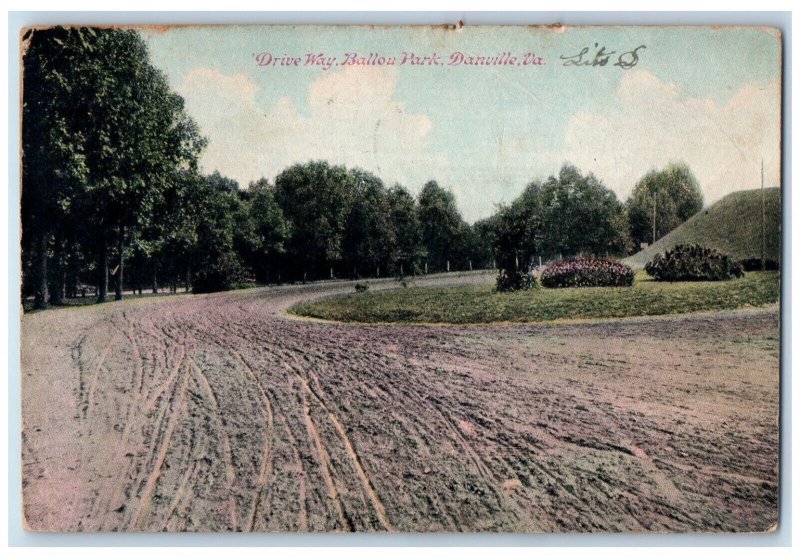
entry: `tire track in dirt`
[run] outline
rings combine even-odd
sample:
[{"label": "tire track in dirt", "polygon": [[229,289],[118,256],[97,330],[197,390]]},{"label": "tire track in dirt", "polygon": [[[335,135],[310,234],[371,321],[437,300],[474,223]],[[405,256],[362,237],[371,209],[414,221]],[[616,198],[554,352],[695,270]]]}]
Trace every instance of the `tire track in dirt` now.
[{"label": "tire track in dirt", "polygon": [[85,419],[93,406],[95,395],[97,390],[100,378],[100,373],[104,365],[107,358],[113,347],[114,337],[111,342],[101,353],[96,362],[89,385],[82,411]]},{"label": "tire track in dirt", "polygon": [[[336,416],[324,402],[320,395],[311,387],[308,381],[298,375],[297,377],[308,392],[327,414],[328,418],[338,432],[347,454],[353,465],[365,492],[369,498],[375,512],[378,520],[383,528],[390,532],[394,531],[386,515],[383,505],[377,495],[370,478],[366,472],[360,458],[353,448],[352,443],[341,423]],[[318,385],[318,381],[312,373],[311,375]]]},{"label": "tire track in dirt", "polygon": [[[225,341],[223,343],[255,383],[261,399],[261,407],[268,425],[264,434],[264,441],[261,465],[258,480],[258,489],[253,501],[252,507],[247,519],[245,531],[253,531],[264,491],[268,485],[272,464],[271,456],[272,442],[274,431],[274,419],[273,406],[267,391],[253,368],[247,361],[239,350],[229,342]],[[238,336],[238,334],[221,326],[209,317],[206,321],[227,334],[232,333]]]},{"label": "tire track in dirt", "polygon": [[177,400],[173,406],[156,459],[147,478],[143,491],[139,498],[139,504],[131,520],[130,526],[135,530],[140,529],[151,505],[151,498],[157,482],[161,474],[161,469],[166,458],[171,440],[180,418],[181,414],[185,411],[186,393],[191,375],[186,372],[178,390]]},{"label": "tire track in dirt", "polygon": [[354,531],[354,526],[349,516],[345,515],[340,496],[332,478],[331,467],[331,463],[328,451],[317,429],[311,416],[311,409],[308,403],[307,393],[308,389],[301,389],[302,411],[307,431],[314,443],[317,458],[321,466],[322,473],[330,500],[337,513],[337,517],[340,525],[350,531]]},{"label": "tire track in dirt", "polygon": [[[489,328],[361,327],[287,319],[280,312],[294,301],[345,289],[340,286],[285,287],[79,310],[80,326],[56,329],[36,315],[26,316],[23,325],[34,346],[47,346],[48,336],[58,337],[65,353],[64,367],[36,366],[49,381],[27,382],[24,450],[26,515],[34,528],[55,522],[64,529],[219,530],[576,531],[756,530],[770,527],[777,519],[778,318],[775,310],[590,324],[493,326]],[[61,461],[41,442],[54,434],[37,412],[36,402],[53,400],[47,389],[61,384],[69,378],[70,406],[59,414],[71,417],[58,432],[81,450],[79,458]],[[63,512],[42,497],[56,480],[74,479],[74,494],[90,507],[72,506]],[[23,365],[34,369],[38,355],[24,348]]]},{"label": "tire track in dirt", "polygon": [[233,463],[230,439],[226,432],[223,417],[220,415],[218,402],[213,390],[206,376],[190,357],[189,365],[195,374],[198,381],[204,390],[210,403],[221,441],[226,478],[228,483],[229,497],[229,504],[232,530],[236,531],[238,527],[238,517],[236,501],[233,495],[233,490],[236,483],[236,473]]},{"label": "tire track in dirt", "polygon": [[266,431],[264,435],[264,444],[262,452],[262,460],[258,480],[258,491],[254,498],[252,508],[247,520],[246,531],[253,531],[264,492],[267,488],[271,474],[272,462],[271,452],[272,448],[272,439],[274,431],[274,417],[273,408],[268,395],[253,369],[247,363],[240,353],[234,352],[238,359],[253,379],[258,389],[262,402],[262,408],[267,421]]}]

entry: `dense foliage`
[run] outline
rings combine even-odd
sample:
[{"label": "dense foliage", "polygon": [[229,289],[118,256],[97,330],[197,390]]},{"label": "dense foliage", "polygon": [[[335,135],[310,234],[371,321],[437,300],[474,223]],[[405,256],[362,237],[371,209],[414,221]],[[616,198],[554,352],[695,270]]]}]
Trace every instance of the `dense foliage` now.
[{"label": "dense foliage", "polygon": [[[154,220],[178,195],[173,189],[183,183],[181,173],[195,169],[198,155],[205,143],[193,121],[184,112],[183,99],[169,89],[165,76],[151,65],[145,43],[134,30],[59,28],[29,31],[24,67],[22,146],[23,150],[23,250],[37,307],[62,300],[68,278],[80,273],[94,275],[100,302],[106,299],[109,274],[115,277],[116,297],[121,299],[124,263],[132,251],[147,253],[159,247],[152,235],[170,237],[172,223]],[[113,275],[108,272],[112,255],[116,263]]]},{"label": "dense foliage", "polygon": [[727,255],[713,249],[695,245],[678,245],[673,249],[657,255],[645,267],[645,271],[657,281],[719,281],[742,277],[744,273],[742,266]]},{"label": "dense foliage", "polygon": [[[631,237],[637,246],[641,243],[651,243],[660,238],[701,210],[703,206],[703,198],[699,184],[690,169],[684,163],[671,163],[662,170],[652,170],[643,176],[637,183],[627,202],[627,206]],[[655,212],[655,232],[653,219]]]},{"label": "dense foliage", "polygon": [[510,292],[535,288],[537,284],[535,276],[531,273],[527,273],[502,270],[497,275],[495,289],[499,292]]},{"label": "dense foliage", "polygon": [[771,271],[778,271],[780,267],[780,263],[772,259],[767,258],[763,260],[760,258],[749,258],[738,261],[744,271],[758,271],[762,270]]},{"label": "dense foliage", "polygon": [[146,45],[137,31],[59,27],[32,31],[25,37],[22,144],[22,296],[39,308],[93,291],[102,303],[112,285],[118,300],[125,290],[212,292],[246,284],[342,278],[395,277],[438,272],[498,268],[497,290],[522,290],[536,285],[530,270],[537,262],[580,254],[617,255],[632,251],[626,209],[613,192],[592,175],[565,164],[557,175],[530,183],[515,201],[472,225],[464,220],[453,193],[431,179],[415,196],[402,185],[386,186],[379,177],[367,171],[314,160],[283,169],[273,183],[263,177],[245,186],[215,171],[208,176],[199,170],[198,159],[207,142],[162,73],[151,64]]},{"label": "dense foliage", "polygon": [[533,181],[515,201],[498,211],[493,238],[498,267],[508,279],[498,278],[498,284],[514,284],[521,279],[513,277],[523,274],[540,259],[546,261],[561,256],[569,257],[580,253],[601,254],[625,254],[631,249],[624,206],[613,193],[591,174],[583,175],[572,165],[563,165],[558,177],[552,176],[545,181]]},{"label": "dense foliage", "polygon": [[500,209],[495,237],[495,245],[498,256],[498,268],[509,269],[512,265],[525,267],[541,256],[545,261],[558,256],[569,256],[581,253],[608,254],[625,254],[630,248],[624,207],[613,192],[591,174],[583,175],[572,165],[564,165],[557,177],[553,176],[544,181],[535,181],[529,184],[522,194],[508,206]]},{"label": "dense foliage", "polygon": [[541,274],[541,281],[543,286],[550,288],[583,287],[627,287],[633,285],[634,279],[634,273],[631,267],[623,263],[613,260],[594,256],[586,257],[579,256],[556,262],[548,266]]}]

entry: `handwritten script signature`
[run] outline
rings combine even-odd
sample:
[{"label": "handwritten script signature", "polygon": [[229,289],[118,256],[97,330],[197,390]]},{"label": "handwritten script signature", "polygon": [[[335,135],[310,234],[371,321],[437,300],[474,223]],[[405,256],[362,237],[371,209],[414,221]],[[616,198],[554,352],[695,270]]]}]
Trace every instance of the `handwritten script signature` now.
[{"label": "handwritten script signature", "polygon": [[[599,43],[594,43],[594,50],[589,47],[585,47],[577,54],[570,56],[560,56],[560,60],[564,60],[563,66],[588,67],[606,66],[617,52],[606,50],[607,46],[599,46]],[[637,65],[639,61],[639,50],[648,48],[645,45],[641,45],[633,49],[620,54],[612,65],[625,70],[631,69]],[[593,57],[589,52],[594,51]]]}]

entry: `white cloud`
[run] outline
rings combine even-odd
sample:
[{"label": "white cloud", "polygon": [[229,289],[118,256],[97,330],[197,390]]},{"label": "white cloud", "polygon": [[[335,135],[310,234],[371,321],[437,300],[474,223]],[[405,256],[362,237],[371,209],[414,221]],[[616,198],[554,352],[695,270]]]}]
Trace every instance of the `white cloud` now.
[{"label": "white cloud", "polygon": [[682,97],[677,86],[662,81],[646,70],[627,74],[622,78],[616,93],[621,108],[611,108],[603,113],[580,111],[572,116],[566,130],[563,157],[584,170],[591,170],[625,200],[639,178],[652,167],[660,167],[673,160],[683,160],[692,168],[700,183],[707,202],[714,202],[731,191],[759,187],[761,158],[765,165],[765,181],[768,186],[779,185],[780,161],[780,105],[777,82],[769,90],[746,84],[737,90],[726,104],[719,104],[710,99]]},{"label": "white cloud", "polygon": [[779,184],[780,126],[778,84],[766,90],[747,84],[739,88],[726,103],[684,96],[676,85],[662,81],[646,70],[624,74],[617,89],[615,101],[597,113],[584,110],[574,113],[562,129],[555,120],[546,134],[564,137],[563,150],[550,150],[548,138],[520,137],[511,132],[516,114],[505,114],[482,129],[482,141],[467,136],[457,145],[438,146],[425,143],[434,124],[426,115],[410,113],[396,97],[398,74],[394,67],[348,67],[342,71],[322,74],[308,86],[308,111],[303,115],[289,97],[280,98],[272,107],[261,107],[256,99],[260,86],[245,74],[227,75],[206,67],[191,71],[178,88],[210,143],[201,160],[206,171],[218,170],[243,184],[263,176],[272,178],[291,164],[317,159],[373,171],[389,185],[397,181],[417,192],[425,181],[435,177],[443,186],[453,188],[466,218],[471,220],[491,214],[495,201],[511,201],[532,178],[557,173],[561,162],[569,161],[599,177],[624,200],[643,173],[677,159],[687,162],[699,179],[707,202],[712,202],[732,191],[759,186],[760,160],[764,156],[767,185]]},{"label": "white cloud", "polygon": [[434,168],[441,168],[445,163],[443,156],[427,154],[424,141],[433,124],[425,115],[407,113],[404,104],[393,98],[397,83],[396,69],[387,67],[375,68],[350,67],[341,72],[325,74],[316,79],[309,88],[309,115],[301,115],[289,97],[281,98],[267,111],[255,101],[259,86],[245,74],[225,75],[213,69],[197,69],[189,73],[177,90],[186,98],[188,110],[196,119],[210,142],[201,162],[206,171],[218,170],[223,174],[236,179],[243,185],[262,176],[273,177],[289,165],[314,159],[325,159],[332,163],[360,167],[375,172],[390,184],[398,180],[413,188]]}]

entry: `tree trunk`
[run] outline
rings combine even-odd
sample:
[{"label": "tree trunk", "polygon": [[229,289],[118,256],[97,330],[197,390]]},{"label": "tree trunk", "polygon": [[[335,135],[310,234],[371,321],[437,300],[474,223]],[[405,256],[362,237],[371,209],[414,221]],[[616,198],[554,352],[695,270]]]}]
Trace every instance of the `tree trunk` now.
[{"label": "tree trunk", "polygon": [[68,277],[67,286],[67,296],[70,298],[77,298],[78,294],[78,286],[79,280],[77,272],[71,269],[67,276]]},{"label": "tree trunk", "polygon": [[49,298],[48,293],[47,268],[48,234],[43,231],[37,240],[35,260],[34,266],[35,272],[34,305],[34,309],[44,309],[48,307],[48,302]]},{"label": "tree trunk", "polygon": [[153,274],[152,289],[152,293],[154,294],[158,294],[158,286],[157,275],[157,271],[154,271]]},{"label": "tree trunk", "polygon": [[123,300],[123,281],[124,259],[124,227],[120,227],[118,239],[118,263],[115,287],[115,300]]},{"label": "tree trunk", "polygon": [[99,259],[99,271],[100,275],[98,289],[98,295],[97,302],[100,303],[106,302],[108,291],[108,248],[104,235],[102,242],[101,251]]},{"label": "tree trunk", "polygon": [[65,280],[65,271],[62,259],[62,249],[59,241],[56,239],[56,249],[52,263],[54,269],[50,270],[53,277],[53,282],[49,287],[50,304],[54,305],[62,305],[64,300]]},{"label": "tree trunk", "polygon": [[190,292],[191,288],[191,266],[187,265],[185,281],[185,292]]},{"label": "tree trunk", "polygon": [[54,282],[50,291],[50,303],[53,305],[62,305],[64,301],[66,280],[64,269],[61,269],[59,264],[56,274]]}]

